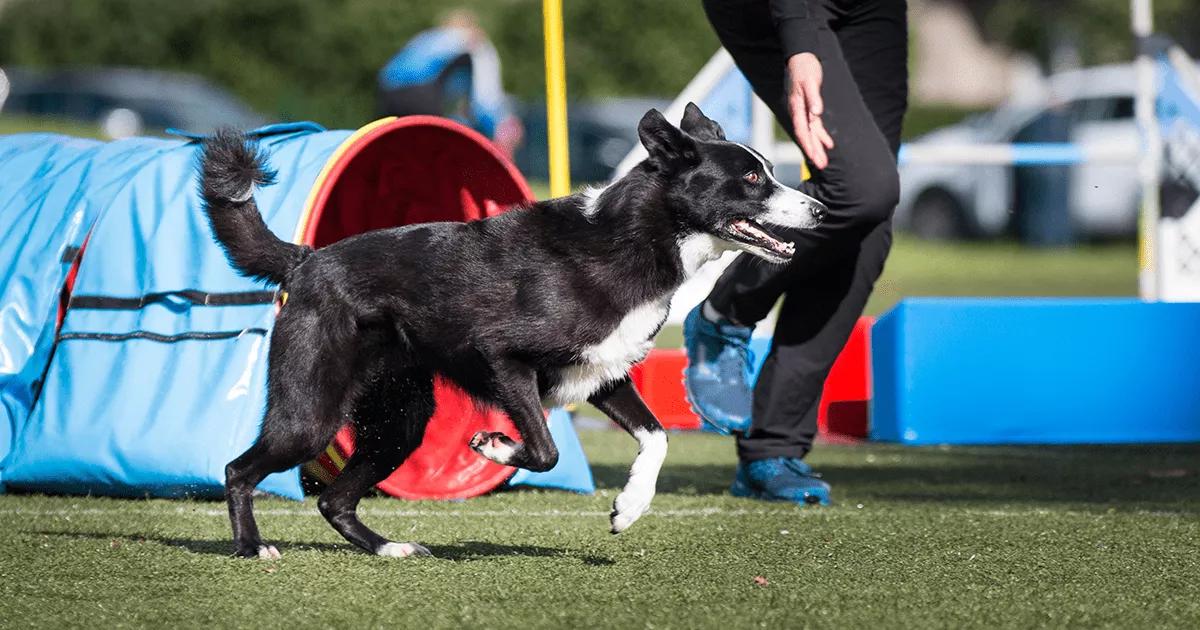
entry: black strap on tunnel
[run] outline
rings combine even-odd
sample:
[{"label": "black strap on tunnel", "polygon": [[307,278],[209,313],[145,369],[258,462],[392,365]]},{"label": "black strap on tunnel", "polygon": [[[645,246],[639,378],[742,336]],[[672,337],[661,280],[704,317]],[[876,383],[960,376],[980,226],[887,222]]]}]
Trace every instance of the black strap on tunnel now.
[{"label": "black strap on tunnel", "polygon": [[259,291],[212,293],[189,289],[185,290],[148,293],[139,297],[125,297],[98,295],[72,295],[68,305],[69,309],[116,310],[138,310],[151,304],[182,300],[197,306],[234,306],[268,304],[275,302],[279,294],[275,291]]},{"label": "black strap on tunnel", "polygon": [[161,343],[172,343],[189,340],[201,340],[205,341],[230,339],[249,334],[265,336],[268,331],[263,328],[248,328],[243,330],[233,331],[191,332],[169,335],[140,330],[123,333],[91,333],[85,332],[63,333],[58,336],[58,341],[83,340],[118,342],[137,339],[153,341]]}]

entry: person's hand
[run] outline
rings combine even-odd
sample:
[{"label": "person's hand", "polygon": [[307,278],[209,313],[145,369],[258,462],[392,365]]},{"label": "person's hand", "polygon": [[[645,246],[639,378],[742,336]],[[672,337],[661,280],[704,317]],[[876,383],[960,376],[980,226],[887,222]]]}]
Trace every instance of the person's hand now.
[{"label": "person's hand", "polygon": [[796,137],[811,166],[821,170],[829,164],[826,151],[834,147],[834,142],[822,123],[823,103],[820,91],[823,76],[821,64],[818,58],[812,53],[802,53],[791,56],[787,61],[786,85],[789,112],[791,116]]}]

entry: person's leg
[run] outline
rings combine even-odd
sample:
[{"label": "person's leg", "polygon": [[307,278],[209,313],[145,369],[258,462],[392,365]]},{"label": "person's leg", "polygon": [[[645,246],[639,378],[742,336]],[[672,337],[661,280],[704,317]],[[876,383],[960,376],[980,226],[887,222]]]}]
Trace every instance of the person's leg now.
[{"label": "person's leg", "polygon": [[[752,398],[748,384],[748,328],[765,316],[785,291],[795,291],[808,309],[790,309],[776,328],[822,329],[829,316],[854,311],[853,302],[864,301],[870,290],[840,309],[841,299],[850,293],[849,274],[865,239],[890,217],[899,192],[895,158],[906,101],[906,24],[904,3],[891,0],[860,4],[854,15],[846,15],[831,0],[824,0],[816,6],[829,26],[818,32],[818,51],[825,74],[821,92],[826,106],[823,121],[836,142],[826,169],[815,171],[805,190],[828,205],[830,214],[819,229],[787,234],[796,244],[796,255],[787,266],[770,265],[751,256],[738,256],[717,282],[704,304],[689,315],[685,325],[689,362],[685,380],[690,401],[706,422],[732,432],[746,432],[752,417],[761,426],[763,413],[778,415],[769,399],[771,378],[764,379]],[[760,98],[770,106],[783,127],[791,133],[784,83],[785,60],[765,2],[742,0],[705,0],[705,9],[719,37]],[[827,330],[813,344],[811,385],[794,400],[817,399],[828,367],[859,314],[855,312]],[[815,431],[815,414],[810,420],[804,410],[789,421],[797,424],[794,442]],[[868,242],[885,251],[869,256],[863,271],[880,266],[890,237],[874,236]],[[793,322],[801,310],[813,313],[811,323]],[[826,346],[834,347],[834,355],[825,360]],[[769,373],[780,357],[769,358]],[[799,343],[796,352],[810,352]],[[797,405],[784,405],[791,414]]]},{"label": "person's leg", "polygon": [[[787,267],[769,264],[753,256],[744,255],[736,257],[719,279],[705,301],[690,312],[683,324],[688,361],[684,382],[689,404],[706,423],[724,433],[743,433],[749,429],[752,411],[750,337],[753,325],[764,317],[776,303],[784,290]],[[758,96],[771,107],[777,119],[791,135],[793,130],[787,112],[785,88],[785,58],[765,0],[703,0],[705,12],[718,37]],[[797,256],[814,249],[813,231],[788,236],[796,240]],[[814,187],[806,183],[806,193],[816,196]]]},{"label": "person's leg", "polygon": [[[738,440],[739,459],[750,461],[781,457],[800,458],[807,454],[817,429],[817,412],[826,376],[861,315],[891,247],[891,212],[895,205],[896,173],[894,164],[907,97],[905,17],[903,3],[882,3],[878,6],[864,6],[862,14],[845,16],[833,24],[837,47],[822,47],[822,61],[825,71],[826,126],[836,135],[829,168],[819,174],[817,196],[824,201],[833,197],[848,211],[858,211],[864,219],[858,222],[861,237],[850,231],[841,242],[829,244],[828,264],[814,270],[792,269],[779,282],[786,292],[771,351],[755,385],[752,428]],[[855,133],[853,125],[870,128],[874,133]],[[840,156],[841,169],[832,168]],[[873,185],[888,189],[882,195]],[[859,142],[842,142],[848,136]]]},{"label": "person's leg", "polygon": [[819,279],[787,289],[780,312],[771,348],[755,383],[751,429],[737,439],[739,460],[750,461],[779,457],[803,458],[809,451],[817,431],[817,414],[825,380],[839,352],[843,348],[864,308],[876,281],[881,273],[892,242],[891,225],[889,220],[872,230],[844,265],[830,270]]},{"label": "person's leg", "polygon": [[[739,69],[750,83],[755,94],[771,108],[776,118],[788,134],[794,136],[787,110],[785,87],[785,58],[765,0],[704,0],[703,5],[707,16],[724,48],[730,53]],[[708,297],[707,304],[723,317],[740,326],[751,327],[766,315],[782,295],[783,283],[775,280],[782,277],[783,267],[769,264],[753,256],[738,256],[726,269]],[[804,190],[810,195],[816,191]],[[802,244],[797,243],[798,254]]]},{"label": "person's leg", "polygon": [[[790,233],[797,250],[792,262],[785,266],[773,265],[749,256],[740,256],[729,266],[709,297],[709,304],[732,321],[750,326],[766,316],[797,276],[812,276],[819,270],[842,264],[842,258],[873,228],[890,217],[899,191],[894,159],[907,97],[907,41],[904,3],[891,0],[863,3],[857,10],[861,15],[840,15],[831,0],[817,1],[818,9],[829,22],[829,28],[818,31],[818,51],[824,74],[822,93],[825,106],[823,121],[835,142],[827,168],[813,172],[806,191],[827,203],[829,213],[818,229]],[[705,0],[705,8],[718,35],[760,98],[769,105],[786,132],[793,133],[784,90],[784,58],[764,1]]]}]

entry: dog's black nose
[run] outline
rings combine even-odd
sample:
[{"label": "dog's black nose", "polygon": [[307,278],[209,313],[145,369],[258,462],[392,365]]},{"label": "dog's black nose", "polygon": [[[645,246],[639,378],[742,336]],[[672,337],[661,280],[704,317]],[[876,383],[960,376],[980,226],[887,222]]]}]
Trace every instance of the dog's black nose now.
[{"label": "dog's black nose", "polygon": [[819,222],[823,221],[827,215],[827,209],[823,205],[814,203],[810,207],[810,211],[814,219],[815,219]]}]

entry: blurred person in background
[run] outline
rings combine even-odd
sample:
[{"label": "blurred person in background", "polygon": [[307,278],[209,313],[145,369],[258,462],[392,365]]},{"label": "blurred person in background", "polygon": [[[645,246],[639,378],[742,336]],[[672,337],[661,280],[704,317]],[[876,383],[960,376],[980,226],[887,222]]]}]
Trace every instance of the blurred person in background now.
[{"label": "blurred person in background", "polygon": [[[769,265],[751,256],[739,256],[725,271],[708,297],[685,319],[685,341],[689,362],[684,379],[693,406],[707,422],[737,435],[738,467],[732,489],[734,495],[806,503],[829,504],[830,486],[804,462],[816,433],[819,402],[826,376],[864,309],[893,242],[891,218],[899,193],[896,159],[907,101],[907,24],[905,0],[704,0],[704,9],[719,38],[757,94],[804,153],[812,174],[804,191],[828,205],[829,213],[820,228],[787,234],[797,249],[788,265]],[[771,349],[755,384],[751,384],[749,342],[753,326],[765,317],[783,297]]]},{"label": "blurred person in background", "polygon": [[522,140],[523,129],[519,120],[512,112],[502,87],[500,63],[498,53],[470,10],[461,9],[450,12],[439,26],[416,34],[378,73],[379,113],[384,116],[435,115],[450,118],[469,126],[489,138],[510,158]]}]

